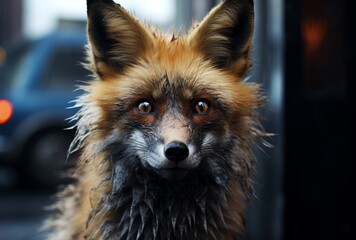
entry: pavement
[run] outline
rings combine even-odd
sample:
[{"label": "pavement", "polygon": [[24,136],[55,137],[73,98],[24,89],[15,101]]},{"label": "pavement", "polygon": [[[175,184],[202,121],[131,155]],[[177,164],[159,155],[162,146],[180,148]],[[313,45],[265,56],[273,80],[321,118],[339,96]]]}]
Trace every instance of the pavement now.
[{"label": "pavement", "polygon": [[26,188],[17,184],[17,179],[15,174],[11,169],[0,167],[0,240],[41,240],[45,239],[43,234],[40,229],[44,220],[49,213],[45,208],[50,205],[53,200],[52,196],[54,195],[55,189]]}]

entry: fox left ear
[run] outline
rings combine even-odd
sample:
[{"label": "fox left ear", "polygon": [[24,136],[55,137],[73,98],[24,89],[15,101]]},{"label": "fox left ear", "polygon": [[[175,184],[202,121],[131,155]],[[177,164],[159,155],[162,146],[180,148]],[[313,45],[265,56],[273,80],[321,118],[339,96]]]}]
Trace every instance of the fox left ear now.
[{"label": "fox left ear", "polygon": [[253,0],[225,0],[219,5],[210,11],[210,12],[196,28],[194,28],[190,36],[190,42],[193,48],[199,52],[209,61],[211,61],[214,66],[232,71],[242,77],[251,66],[251,62],[250,57],[251,53],[254,24],[254,4]]},{"label": "fox left ear", "polygon": [[87,27],[89,42],[89,49],[88,53],[92,70],[101,76],[105,76],[122,72],[128,67],[134,65],[140,56],[152,46],[152,34],[147,30],[148,29],[118,4],[111,0],[87,0],[88,23]]}]

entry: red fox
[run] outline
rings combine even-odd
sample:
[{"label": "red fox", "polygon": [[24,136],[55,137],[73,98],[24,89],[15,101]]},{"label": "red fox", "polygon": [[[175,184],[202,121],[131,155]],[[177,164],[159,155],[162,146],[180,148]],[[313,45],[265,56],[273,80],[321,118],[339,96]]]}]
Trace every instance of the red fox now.
[{"label": "red fox", "polygon": [[233,240],[244,234],[244,216],[246,200],[254,193],[250,175],[254,172],[255,159],[252,148],[256,141],[263,133],[259,126],[259,117],[256,111],[264,102],[259,85],[244,81],[251,68],[252,39],[254,28],[254,0],[225,0],[212,9],[207,16],[184,35],[166,35],[142,23],[119,5],[110,0],[87,0],[88,25],[87,68],[92,71],[95,80],[82,87],[86,93],[76,101],[80,109],[75,117],[77,121],[77,134],[69,151],[80,153],[74,177],[77,181],[62,192],[56,205],[58,211],[48,223],[50,230],[49,239],[67,240],[72,239],[126,239],[159,240],[216,239]]}]

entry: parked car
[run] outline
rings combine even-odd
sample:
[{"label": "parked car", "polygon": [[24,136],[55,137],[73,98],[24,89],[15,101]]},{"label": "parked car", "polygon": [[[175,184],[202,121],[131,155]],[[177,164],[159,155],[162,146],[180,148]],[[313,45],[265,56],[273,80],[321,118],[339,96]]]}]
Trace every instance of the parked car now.
[{"label": "parked car", "polygon": [[80,92],[74,91],[76,82],[88,79],[89,72],[82,67],[80,63],[84,61],[85,30],[81,31],[58,32],[34,41],[25,41],[8,50],[6,63],[0,69],[0,163],[9,163],[16,167],[19,171],[21,178],[33,183],[52,185],[58,182],[60,170],[66,166],[67,149],[73,137],[73,131],[64,131],[70,125],[66,119],[74,114],[75,109],[68,109],[71,100],[75,99]]}]

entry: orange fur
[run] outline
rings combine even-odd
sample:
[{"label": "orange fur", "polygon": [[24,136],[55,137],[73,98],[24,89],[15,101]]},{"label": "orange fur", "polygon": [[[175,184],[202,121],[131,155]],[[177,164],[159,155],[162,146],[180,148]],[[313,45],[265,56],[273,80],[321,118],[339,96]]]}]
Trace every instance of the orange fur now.
[{"label": "orange fur", "polygon": [[[197,126],[219,121],[221,130],[216,135],[228,138],[236,133],[240,139],[237,143],[241,159],[231,161],[232,174],[229,180],[229,190],[225,194],[228,212],[224,215],[225,226],[218,224],[217,228],[224,239],[233,239],[243,231],[243,214],[245,210],[246,191],[252,189],[249,177],[254,168],[254,157],[250,147],[261,132],[255,128],[258,120],[256,110],[261,104],[260,86],[242,81],[251,66],[250,58],[253,29],[253,0],[227,0],[215,7],[199,25],[191,29],[188,34],[176,37],[159,33],[141,23],[120,6],[105,0],[88,1],[88,62],[85,66],[96,74],[97,80],[82,88],[88,93],[77,101],[83,107],[79,112],[78,135],[74,143],[82,150],[75,176],[77,183],[69,187],[57,207],[63,212],[48,225],[56,230],[50,239],[99,239],[105,233],[102,224],[123,213],[108,213],[100,209],[114,187],[112,162],[106,160],[111,156],[102,149],[110,137],[125,133],[128,122],[138,122],[148,128],[160,121],[168,123],[159,128],[158,133],[167,141],[178,140],[187,141],[191,133],[190,121],[181,119],[190,119]],[[176,114],[171,114],[163,99],[165,84],[172,86],[181,86],[182,109],[181,118],[175,118]],[[122,104],[133,110],[139,99],[154,99],[157,103],[157,113],[153,115],[140,115],[132,110],[128,116],[123,118],[116,117]],[[212,110],[205,115],[192,116],[190,109],[193,102],[199,99],[206,99],[213,104]],[[225,106],[217,106],[215,101],[221,102]],[[225,108],[223,114],[219,108]],[[238,29],[241,33],[234,35]]]}]

